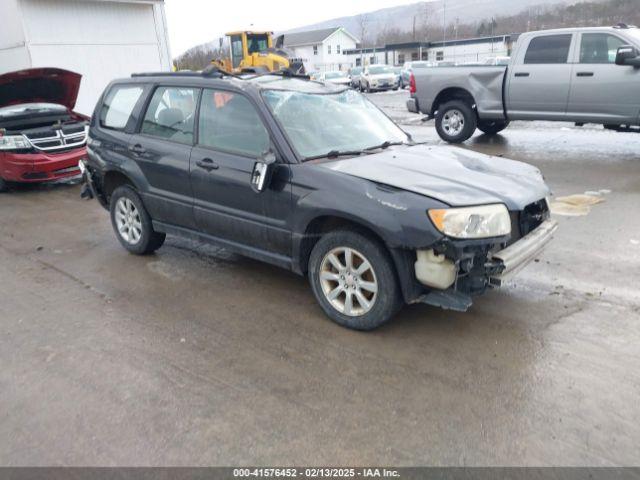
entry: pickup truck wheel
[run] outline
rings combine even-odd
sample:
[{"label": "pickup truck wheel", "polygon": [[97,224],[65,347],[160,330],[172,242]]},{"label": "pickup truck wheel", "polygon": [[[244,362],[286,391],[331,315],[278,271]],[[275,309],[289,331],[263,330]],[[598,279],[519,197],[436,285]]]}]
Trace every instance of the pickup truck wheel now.
[{"label": "pickup truck wheel", "polygon": [[143,255],[152,253],[161,247],[165,240],[165,234],[154,231],[151,220],[139,196],[131,186],[121,186],[116,189],[111,196],[110,205],[110,210],[113,229],[118,239],[124,248],[135,255]]},{"label": "pickup truck wheel", "polygon": [[318,302],[327,316],[340,325],[351,329],[367,331],[377,328],[391,319],[402,305],[400,291],[393,264],[385,248],[381,244],[354,230],[338,230],[325,234],[315,246],[310,256],[308,273],[313,292]]},{"label": "pickup truck wheel", "polygon": [[494,135],[502,131],[507,128],[510,122],[508,121],[479,121],[477,128],[485,134],[490,135]]},{"label": "pickup truck wheel", "polygon": [[6,181],[4,179],[0,178],[0,192],[5,192],[8,190],[8,186]]},{"label": "pickup truck wheel", "polygon": [[439,107],[436,117],[436,129],[440,137],[444,140],[450,143],[462,143],[471,137],[475,131],[477,126],[477,118],[475,113],[471,107],[463,101],[456,100],[444,104]]}]

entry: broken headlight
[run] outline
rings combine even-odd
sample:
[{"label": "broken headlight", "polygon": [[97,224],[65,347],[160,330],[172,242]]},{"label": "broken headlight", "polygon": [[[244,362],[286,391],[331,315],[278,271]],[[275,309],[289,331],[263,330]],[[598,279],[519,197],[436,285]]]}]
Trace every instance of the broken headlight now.
[{"label": "broken headlight", "polygon": [[511,233],[511,223],[509,213],[505,205],[501,204],[483,206],[429,210],[428,214],[435,227],[441,232],[450,237],[460,239],[475,239],[497,237],[508,235]]},{"label": "broken headlight", "polygon": [[29,143],[26,138],[22,135],[10,135],[6,136],[0,134],[0,151],[5,151],[22,150],[31,148]]}]

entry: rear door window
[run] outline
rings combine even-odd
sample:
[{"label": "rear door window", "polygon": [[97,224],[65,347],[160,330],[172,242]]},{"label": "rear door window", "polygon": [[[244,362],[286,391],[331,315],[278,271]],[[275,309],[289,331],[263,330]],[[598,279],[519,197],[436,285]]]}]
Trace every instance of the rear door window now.
[{"label": "rear door window", "polygon": [[245,96],[231,92],[212,90],[204,90],[202,97],[200,109],[198,141],[199,145],[227,152],[255,158],[259,157],[269,149],[270,139],[268,132],[255,108]]},{"label": "rear door window", "polygon": [[562,64],[567,63],[572,39],[572,34],[565,34],[561,35],[549,35],[537,37],[531,40],[524,61],[525,64]]},{"label": "rear door window", "polygon": [[100,114],[100,125],[107,128],[121,130],[126,127],[131,117],[131,115],[143,92],[143,86],[114,86],[106,95]]},{"label": "rear door window", "polygon": [[159,87],[155,91],[145,114],[140,133],[185,144],[192,144],[194,139],[195,112],[199,90],[192,88],[168,87]]}]

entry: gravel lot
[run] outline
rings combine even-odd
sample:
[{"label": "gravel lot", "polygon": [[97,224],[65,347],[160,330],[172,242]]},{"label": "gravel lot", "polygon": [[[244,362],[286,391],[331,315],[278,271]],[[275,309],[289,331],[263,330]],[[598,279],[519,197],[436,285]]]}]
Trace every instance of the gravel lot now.
[{"label": "gravel lot", "polygon": [[[640,136],[553,123],[516,124],[494,139],[478,135],[462,147],[530,162],[541,168],[557,196],[604,189],[612,192],[586,216],[558,217],[562,228],[545,254],[508,286],[479,299],[469,313],[459,314],[419,305],[408,307],[390,324],[373,333],[356,333],[336,326],[323,316],[304,278],[212,247],[171,238],[155,257],[134,257],[124,252],[113,235],[106,212],[95,202],[80,201],[78,184],[22,188],[0,196],[0,465],[168,465],[303,464],[328,465],[637,465],[640,438],[640,293],[637,282],[640,263]],[[404,111],[405,92],[372,95],[373,100],[406,126],[417,140],[439,143],[432,124]]]}]

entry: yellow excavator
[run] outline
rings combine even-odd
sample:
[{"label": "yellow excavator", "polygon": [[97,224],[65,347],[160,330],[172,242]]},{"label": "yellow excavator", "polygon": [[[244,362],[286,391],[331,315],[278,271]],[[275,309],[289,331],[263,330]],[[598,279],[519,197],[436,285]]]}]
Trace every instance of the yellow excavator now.
[{"label": "yellow excavator", "polygon": [[273,43],[272,32],[264,31],[238,31],[225,34],[229,38],[230,58],[216,59],[212,63],[227,72],[238,73],[263,73],[284,70],[289,70],[292,74],[305,75],[304,65],[301,59],[295,58],[282,46],[283,41],[281,36],[277,39],[278,46],[274,47]]}]

